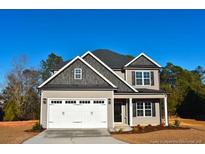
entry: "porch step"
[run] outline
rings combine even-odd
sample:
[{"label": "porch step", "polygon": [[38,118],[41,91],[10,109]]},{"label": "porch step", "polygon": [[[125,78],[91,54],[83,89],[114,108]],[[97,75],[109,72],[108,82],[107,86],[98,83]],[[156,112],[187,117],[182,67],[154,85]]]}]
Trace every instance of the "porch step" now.
[{"label": "porch step", "polygon": [[118,125],[116,126],[112,129],[110,129],[110,132],[117,132],[122,131],[123,132],[132,131],[132,128],[130,126],[126,125]]}]

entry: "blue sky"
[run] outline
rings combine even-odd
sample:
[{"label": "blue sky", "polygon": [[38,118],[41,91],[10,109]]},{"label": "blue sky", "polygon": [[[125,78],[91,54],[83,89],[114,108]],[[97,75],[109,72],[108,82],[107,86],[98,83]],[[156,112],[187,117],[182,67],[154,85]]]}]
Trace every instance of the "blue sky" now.
[{"label": "blue sky", "polygon": [[137,55],[143,51],[163,66],[168,62],[170,62],[188,69],[193,69],[200,65],[205,67],[205,10],[0,10],[0,90],[5,84],[5,79],[6,75],[11,69],[12,60],[21,55],[26,55],[28,58],[28,67],[39,68],[41,59],[45,59],[50,52],[54,52],[60,55],[66,60],[81,54],[88,50],[92,50],[101,48],[108,49],[124,54]]}]

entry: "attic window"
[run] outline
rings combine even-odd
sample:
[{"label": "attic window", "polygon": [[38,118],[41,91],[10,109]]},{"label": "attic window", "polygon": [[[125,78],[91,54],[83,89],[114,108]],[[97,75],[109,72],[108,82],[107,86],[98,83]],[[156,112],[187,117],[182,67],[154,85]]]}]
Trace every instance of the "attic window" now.
[{"label": "attic window", "polygon": [[74,71],[74,79],[78,79],[81,80],[82,78],[82,69],[80,68],[75,68]]}]

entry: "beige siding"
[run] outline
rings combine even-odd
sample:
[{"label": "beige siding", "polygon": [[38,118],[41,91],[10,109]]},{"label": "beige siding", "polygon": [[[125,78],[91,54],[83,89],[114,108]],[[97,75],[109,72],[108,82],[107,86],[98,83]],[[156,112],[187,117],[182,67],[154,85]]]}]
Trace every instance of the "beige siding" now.
[{"label": "beige siding", "polygon": [[[141,88],[154,89],[159,90],[160,85],[159,76],[159,70],[145,70],[148,71],[153,71],[154,73],[154,84],[152,87],[151,85],[145,86],[132,86],[135,88]],[[135,69],[131,70],[126,70],[127,81],[131,86],[132,84],[132,71],[141,71],[136,69],[134,70]]]},{"label": "beige siding", "polygon": [[156,112],[155,110],[156,114],[156,116],[154,117],[133,117],[133,123],[134,127],[136,125],[143,125],[141,126],[146,125],[150,125],[148,124],[155,125],[160,125],[160,105],[159,103],[155,103]]},{"label": "beige siding", "polygon": [[124,73],[121,71],[115,70],[114,72],[118,75],[123,79],[125,79],[125,73]]},{"label": "beige siding", "polygon": [[140,99],[159,99],[157,98],[161,99],[165,98],[165,95],[161,94],[157,94],[149,95],[150,94],[146,95],[136,95],[138,94],[134,95],[118,95],[120,94],[116,95],[118,94],[114,95],[114,98],[131,98],[135,99],[133,98]]},{"label": "beige siding", "polygon": [[[114,104],[113,97],[113,91],[41,91],[41,96],[42,98],[41,101],[43,98],[47,98],[47,100],[50,98],[60,98],[91,98],[89,99],[96,98],[104,98],[111,99],[111,104],[108,104],[108,128],[112,128],[113,127],[113,123],[114,119],[113,114],[114,109],[112,108],[114,107],[113,102]],[[48,101],[47,104],[43,104],[42,100],[41,103],[41,123],[45,129],[47,126],[47,117]]]},{"label": "beige siding", "polygon": [[150,125],[148,124],[155,125],[160,125],[160,118],[161,120],[160,113],[160,103],[163,103],[163,101],[162,101],[165,97],[165,95],[161,94],[145,95],[121,95],[118,94],[114,95],[114,98],[119,99],[125,98],[130,99],[128,98],[137,99],[158,99],[162,100],[160,102],[155,104],[155,107],[156,111],[155,109],[156,116],[154,117],[133,117],[133,125],[135,125],[135,126],[139,124],[140,125]]}]

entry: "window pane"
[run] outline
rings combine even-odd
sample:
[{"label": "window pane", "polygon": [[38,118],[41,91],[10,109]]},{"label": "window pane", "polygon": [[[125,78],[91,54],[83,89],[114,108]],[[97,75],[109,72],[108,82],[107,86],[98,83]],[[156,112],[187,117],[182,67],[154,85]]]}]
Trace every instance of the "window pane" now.
[{"label": "window pane", "polygon": [[82,79],[82,69],[80,68],[75,68],[74,71],[74,79]]},{"label": "window pane", "polygon": [[142,72],[136,72],[136,78],[142,78]]},{"label": "window pane", "polygon": [[151,110],[145,110],[145,116],[151,116]]},{"label": "window pane", "polygon": [[137,110],[137,116],[143,116],[143,110]]},{"label": "window pane", "polygon": [[137,109],[143,109],[143,103],[137,103]]},{"label": "window pane", "polygon": [[150,72],[144,72],[144,78],[150,78]]},{"label": "window pane", "polygon": [[142,79],[137,79],[136,82],[137,85],[142,85]]},{"label": "window pane", "polygon": [[144,79],[144,85],[150,85],[150,79]]},{"label": "window pane", "polygon": [[145,105],[145,109],[151,109],[151,103],[150,102],[146,102]]},{"label": "window pane", "polygon": [[80,74],[76,74],[76,78],[80,78],[82,76]]}]

